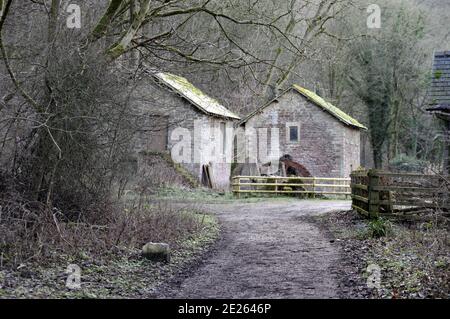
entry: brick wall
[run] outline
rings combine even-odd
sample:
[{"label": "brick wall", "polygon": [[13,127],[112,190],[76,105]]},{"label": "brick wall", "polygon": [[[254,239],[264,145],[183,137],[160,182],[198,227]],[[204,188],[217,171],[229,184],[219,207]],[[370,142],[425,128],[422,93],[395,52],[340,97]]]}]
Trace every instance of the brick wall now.
[{"label": "brick wall", "polygon": [[[200,181],[202,174],[202,165],[209,165],[213,187],[217,189],[225,190],[229,188],[231,169],[231,162],[222,157],[218,159],[213,158],[207,150],[214,149],[217,134],[215,128],[219,129],[221,123],[225,123],[227,130],[226,152],[232,153],[232,132],[233,122],[222,118],[210,116],[205,114],[183,98],[174,93],[154,84],[150,79],[143,81],[144,85],[136,88],[133,100],[137,110],[142,116],[143,121],[148,130],[137,135],[134,141],[134,151],[137,155],[140,151],[153,151],[153,145],[160,145],[160,142],[154,143],[148,140],[155,139],[160,139],[162,135],[167,137],[166,146],[166,151],[172,154],[173,147],[179,144],[181,138],[179,137],[180,129],[190,131],[191,157],[181,164],[195,177]],[[194,123],[203,127],[202,131],[194,132]],[[158,115],[165,118],[164,122],[153,115]],[[161,134],[160,130],[166,130],[168,134]],[[195,155],[195,148],[199,150]]]},{"label": "brick wall", "polygon": [[[305,166],[313,176],[322,177],[349,177],[350,167],[355,168],[359,166],[360,158],[360,130],[350,128],[321,108],[312,103],[295,91],[291,90],[287,92],[276,101],[251,118],[245,125],[246,129],[251,128],[278,128],[280,133],[280,147],[281,155],[288,154],[292,156],[294,160]],[[299,142],[289,142],[287,124],[299,126]]]},{"label": "brick wall", "polygon": [[344,158],[344,162],[343,177],[349,177],[351,172],[359,167],[360,165],[361,152],[360,145],[361,140],[360,135],[360,130],[346,126],[343,128],[344,134],[344,146],[343,150]]}]

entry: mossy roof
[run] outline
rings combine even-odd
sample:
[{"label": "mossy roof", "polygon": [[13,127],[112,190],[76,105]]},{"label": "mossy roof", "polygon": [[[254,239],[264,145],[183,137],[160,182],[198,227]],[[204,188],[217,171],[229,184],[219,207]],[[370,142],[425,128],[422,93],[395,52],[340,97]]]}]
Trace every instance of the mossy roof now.
[{"label": "mossy roof", "polygon": [[153,75],[157,78],[167,86],[182,96],[192,104],[205,113],[210,115],[223,117],[233,119],[240,119],[240,117],[226,108],[222,105],[216,100],[210,97],[204,93],[199,89],[189,82],[186,78],[169,73],[158,72]]},{"label": "mossy roof", "polygon": [[367,127],[362,124],[329,102],[328,102],[315,93],[300,86],[294,84],[293,86],[286,90],[279,96],[273,100],[264,105],[248,115],[242,120],[238,123],[240,125],[246,122],[251,118],[257,114],[277,100],[287,92],[291,90],[294,90],[303,96],[314,104],[320,107],[329,113],[337,119],[345,124],[356,128],[361,129],[367,130]]},{"label": "mossy roof", "polygon": [[341,121],[348,125],[356,127],[367,130],[367,127],[366,127],[355,119],[344,112],[329,102],[328,102],[315,93],[311,91],[299,86],[294,84],[293,88],[297,91],[315,104],[319,106]]}]

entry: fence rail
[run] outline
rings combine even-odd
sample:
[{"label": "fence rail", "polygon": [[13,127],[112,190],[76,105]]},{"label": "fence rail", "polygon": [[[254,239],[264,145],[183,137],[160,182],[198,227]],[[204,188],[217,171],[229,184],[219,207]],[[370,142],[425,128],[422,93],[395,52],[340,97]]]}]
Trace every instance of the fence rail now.
[{"label": "fence rail", "polygon": [[318,195],[341,195],[350,196],[350,178],[333,178],[311,177],[289,177],[267,176],[237,176],[232,178],[232,187],[233,193],[239,197],[242,194],[271,194],[273,195],[282,194],[286,195],[291,194],[302,194],[315,196]]},{"label": "fence rail", "polygon": [[377,170],[360,170],[352,172],[351,179],[352,207],[360,213],[369,217],[375,217],[381,214],[390,214],[401,209],[420,208],[439,208],[445,210],[449,208],[449,181],[447,177],[436,175],[412,174],[405,174],[388,172],[384,172]]}]

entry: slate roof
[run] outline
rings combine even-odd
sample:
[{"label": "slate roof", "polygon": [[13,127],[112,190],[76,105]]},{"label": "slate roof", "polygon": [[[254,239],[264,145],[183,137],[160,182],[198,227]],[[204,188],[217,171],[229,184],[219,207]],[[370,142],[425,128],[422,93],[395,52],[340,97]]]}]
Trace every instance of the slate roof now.
[{"label": "slate roof", "polygon": [[266,104],[250,114],[242,120],[239,124],[242,124],[246,122],[255,115],[259,113],[273,102],[290,90],[294,90],[306,98],[314,104],[318,106],[329,113],[337,119],[347,125],[355,128],[367,130],[365,126],[338,108],[315,93],[302,87],[295,84],[287,90],[283,92],[280,96]]},{"label": "slate roof", "polygon": [[450,105],[450,51],[443,51],[441,52],[436,52],[434,58],[432,81],[431,86],[429,92],[429,104],[435,107],[428,110],[432,110],[435,108],[445,108]]},{"label": "slate roof", "polygon": [[450,114],[450,104],[440,104],[426,109],[427,111],[435,113],[446,114]]},{"label": "slate roof", "polygon": [[169,88],[182,96],[201,111],[207,114],[232,119],[240,119],[240,117],[222,105],[216,100],[210,97],[197,88],[186,79],[186,78],[169,73],[155,72],[151,74]]}]

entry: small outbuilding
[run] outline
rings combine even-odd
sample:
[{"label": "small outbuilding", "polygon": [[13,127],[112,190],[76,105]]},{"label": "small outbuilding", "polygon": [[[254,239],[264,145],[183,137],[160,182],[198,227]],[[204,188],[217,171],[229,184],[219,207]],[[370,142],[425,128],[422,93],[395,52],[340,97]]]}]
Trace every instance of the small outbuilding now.
[{"label": "small outbuilding", "polygon": [[442,51],[438,52],[435,52],[434,59],[432,80],[428,96],[429,106],[426,111],[428,111],[444,121],[445,125],[444,131],[442,135],[445,146],[444,151],[444,172],[449,175],[450,171],[450,51]]},{"label": "small outbuilding", "polygon": [[[311,91],[297,85],[293,85],[279,96],[256,110],[239,122],[247,134],[249,130],[257,131],[261,130],[279,134],[279,154],[282,160],[288,160],[300,165],[303,171],[317,177],[349,177],[351,171],[360,166],[360,130],[368,130],[365,126],[338,108]],[[260,168],[266,166],[265,159],[258,158],[257,163]],[[274,139],[268,136],[267,140],[274,142]]]},{"label": "small outbuilding", "polygon": [[143,163],[147,154],[161,153],[171,157],[174,163],[180,166],[202,185],[219,190],[228,189],[230,183],[232,147],[234,123],[240,120],[239,116],[227,109],[215,99],[208,96],[183,77],[168,73],[151,70],[147,70],[139,83],[144,83],[137,87],[134,94],[138,103],[135,109],[141,114],[140,132],[135,140],[135,151],[139,156],[139,163]]}]

